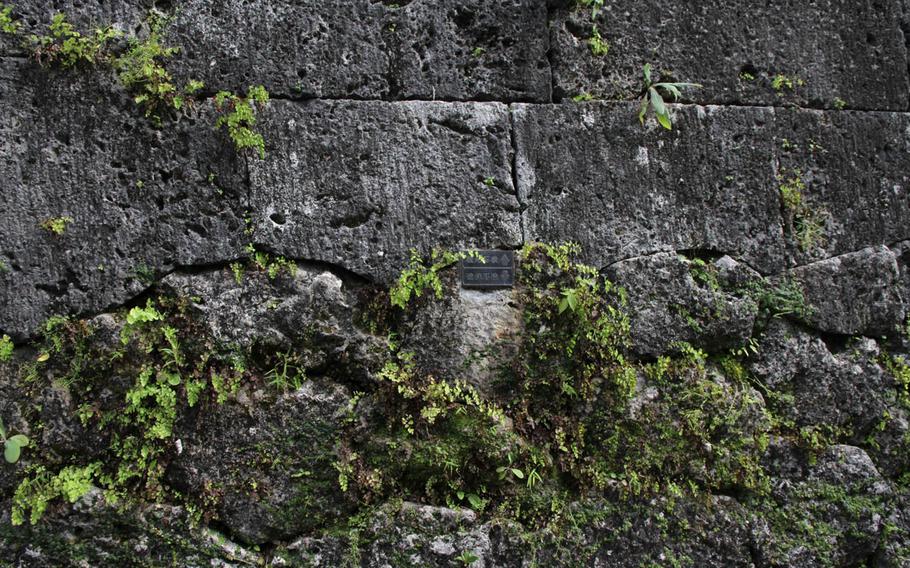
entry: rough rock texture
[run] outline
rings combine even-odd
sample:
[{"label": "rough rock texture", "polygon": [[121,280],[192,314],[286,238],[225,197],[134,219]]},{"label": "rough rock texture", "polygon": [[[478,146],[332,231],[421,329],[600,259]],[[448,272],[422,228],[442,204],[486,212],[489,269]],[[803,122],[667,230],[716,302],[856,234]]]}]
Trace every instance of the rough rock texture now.
[{"label": "rough rock texture", "polygon": [[243,2],[236,0],[220,0],[205,3],[192,3],[181,9],[170,35],[187,55],[178,69],[184,77],[197,77],[216,89],[245,90],[249,84],[260,83],[278,95],[296,97],[451,100],[549,101],[550,78],[545,41],[539,41],[546,28],[546,6],[538,0],[420,0],[397,3],[362,0]]},{"label": "rough rock texture", "polygon": [[[698,103],[771,105],[794,104],[833,108],[838,97],[849,109],[906,110],[908,105],[907,52],[899,20],[902,12],[899,0],[856,2],[848,0],[825,0],[811,3],[692,0],[670,4],[656,0],[636,2],[605,2],[602,12],[592,23],[590,10],[568,8],[573,3],[561,0],[550,24],[555,98],[559,99],[587,92],[603,98],[629,98],[641,89],[641,66],[650,61],[663,78],[703,84],[703,88],[687,92],[687,98]],[[593,24],[610,47],[608,55],[593,57],[588,42]],[[779,74],[804,83],[775,89],[771,81]]]},{"label": "rough rock texture", "polygon": [[[212,491],[222,496],[218,509],[218,518],[231,534],[245,542],[255,544],[273,540],[288,539],[350,513],[351,505],[339,489],[333,467],[335,438],[349,398],[344,389],[308,380],[301,389],[274,400],[263,392],[242,393],[237,402],[226,403],[214,412],[188,418],[177,434],[183,449],[172,463],[168,478],[175,487],[187,492]],[[256,411],[268,406],[268,413]]]},{"label": "rough rock texture", "polygon": [[443,275],[444,293],[442,300],[426,296],[418,309],[409,310],[402,325],[403,335],[401,349],[415,353],[418,364],[429,373],[448,380],[458,379],[463,380],[482,390],[496,380],[498,365],[514,352],[523,326],[522,315],[513,289],[488,290],[462,289],[455,270],[451,269]]},{"label": "rough rock texture", "polygon": [[356,328],[354,309],[356,284],[345,282],[333,272],[317,267],[300,265],[292,276],[269,280],[265,274],[249,271],[243,274],[239,285],[232,273],[226,269],[195,274],[183,273],[170,274],[161,281],[162,288],[196,300],[192,305],[218,342],[243,348],[267,348],[282,351],[296,349],[304,359],[299,363],[308,372],[327,373],[345,381],[364,381],[371,371],[382,363],[377,355],[385,347],[379,339]]},{"label": "rough rock texture", "polygon": [[168,565],[179,557],[181,566],[193,567],[218,566],[222,567],[260,565],[264,560],[261,555],[239,546],[212,529],[191,531],[189,515],[181,508],[161,505],[123,511],[105,504],[100,491],[94,489],[59,517],[45,524],[25,527],[10,527],[6,505],[0,525],[0,548],[6,565],[18,568],[56,568],[62,566],[157,566]]},{"label": "rough rock texture", "polygon": [[[508,108],[501,104],[342,102],[313,101],[302,104],[273,103],[263,128],[270,133],[267,160],[250,162],[250,204],[254,211],[255,241],[284,255],[339,264],[356,273],[383,282],[390,282],[407,262],[411,247],[427,252],[434,247],[457,249],[469,247],[498,248],[517,246],[521,240],[518,217],[518,204],[510,172],[511,154]],[[485,178],[494,178],[494,187],[484,184]]]},{"label": "rough rock texture", "polygon": [[[145,17],[156,1],[154,0],[20,0],[15,2],[8,2],[4,4],[13,7],[13,13],[25,34],[48,35],[48,27],[54,14],[63,12],[69,21],[79,30],[86,31],[101,27],[109,26],[123,32],[134,29]],[[13,55],[18,57],[25,56],[27,52],[21,39],[0,32],[0,56]]]},{"label": "rough rock texture", "polygon": [[[140,114],[130,100],[101,73],[44,69],[19,59],[1,59],[0,64],[0,190],[0,256],[5,268],[0,274],[0,330],[19,338],[32,334],[37,325],[52,314],[96,312],[137,295],[162,273],[178,265],[210,264],[239,256],[242,231],[243,164],[219,136],[208,133],[212,119],[205,116],[156,129]],[[40,226],[46,219],[70,217],[63,235],[55,235]],[[196,136],[201,129],[209,135]]]},{"label": "rough rock texture", "polygon": [[[746,261],[762,273],[775,272],[819,255],[829,256],[902,239],[910,216],[909,179],[902,160],[908,144],[906,115],[876,113],[827,113],[767,108],[677,107],[673,132],[660,131],[655,122],[643,130],[636,121],[636,105],[591,103],[580,105],[537,106],[515,105],[517,153],[516,162],[527,239],[548,241],[579,240],[592,263],[602,266],[616,261],[655,252],[693,249],[723,252]],[[805,200],[829,214],[824,250],[801,251],[785,236],[778,177],[798,170],[806,177]]]},{"label": "rough rock texture", "polygon": [[289,546],[292,559],[321,566],[337,566],[359,558],[360,565],[369,567],[418,565],[435,567],[452,566],[457,557],[467,552],[476,558],[472,567],[520,567],[529,565],[574,566],[578,565],[635,567],[650,563],[660,565],[671,560],[694,561],[705,567],[750,566],[749,534],[743,522],[745,511],[732,498],[718,497],[708,503],[682,503],[673,507],[661,502],[645,503],[631,502],[619,508],[607,502],[593,500],[579,503],[574,513],[589,521],[561,535],[545,531],[527,532],[515,523],[481,523],[472,511],[439,508],[405,502],[398,510],[387,508],[368,521],[365,539],[370,544],[353,555],[350,540],[336,537],[300,539]]},{"label": "rough rock texture", "polygon": [[756,525],[753,540],[757,565],[766,566],[849,566],[864,562],[874,554],[884,530],[884,514],[891,496],[891,489],[878,473],[868,456],[861,449],[850,446],[831,446],[800,479],[776,480],[771,503],[767,503]]},{"label": "rough rock texture", "polygon": [[898,282],[898,269],[894,254],[887,247],[879,246],[813,263],[788,272],[788,276],[799,282],[804,291],[810,312],[807,318],[809,324],[821,331],[846,335],[862,335],[873,336],[890,335],[905,322],[905,308]]},{"label": "rough rock texture", "polygon": [[[15,0],[11,14],[24,34],[45,34],[54,12],[62,11],[82,34],[109,25],[125,33],[92,65],[40,66],[20,40],[0,31],[0,415],[7,432],[31,437],[18,462],[0,467],[0,564],[16,566],[505,566],[901,567],[910,565],[910,195],[910,0],[606,1],[599,16],[570,0]],[[494,363],[549,331],[544,324],[525,330],[524,290],[462,291],[454,268],[441,271],[444,296],[392,309],[388,292],[415,249],[520,248],[526,243],[581,242],[585,260],[627,290],[632,346],[606,368],[555,369],[522,388],[492,389],[512,377]],[[180,87],[191,78],[206,82],[195,110],[148,120],[109,64],[149,30],[150,9],[170,16],[161,37],[180,52],[160,60]],[[240,94],[260,83],[273,95],[252,127],[265,137],[266,158],[236,151],[207,100],[223,88]],[[636,118],[645,62],[662,79],[703,83],[671,108],[672,132]],[[118,475],[121,455],[153,457],[119,488],[137,499],[118,510],[100,489],[113,481],[96,474],[87,493],[50,475],[104,459],[103,474]],[[507,420],[487,429],[493,409],[436,381],[428,395],[426,377],[380,372],[396,351],[414,354],[419,373],[468,381],[506,410]],[[491,500],[478,506],[459,484],[424,478],[460,471],[452,456],[503,460],[478,490]],[[401,460],[410,479],[393,491],[362,455],[380,438],[386,460]],[[545,302],[573,295],[571,280],[537,295],[553,323],[587,316]],[[40,524],[12,526],[13,501],[40,507],[42,491],[51,496]],[[142,411],[174,428],[160,438],[133,431]],[[653,441],[673,440],[694,453],[662,459]],[[611,48],[603,57],[590,53],[593,24]],[[228,394],[214,386],[219,371],[243,379]],[[680,340],[711,353],[708,361],[672,349]],[[266,265],[280,255],[298,262],[297,273]],[[120,334],[133,307],[136,329],[125,347]],[[678,472],[657,482],[646,475],[674,462]],[[40,225],[59,217],[69,220],[59,236]],[[142,311],[149,300],[167,314],[167,322]],[[180,329],[176,347],[162,335],[171,324]],[[597,462],[610,451],[627,452],[610,465]],[[182,297],[183,313],[160,299]],[[591,328],[619,342],[616,328]],[[607,101],[571,102],[583,92]],[[158,394],[136,398],[149,381]],[[575,346],[555,345],[556,358]]]},{"label": "rough rock texture", "polygon": [[791,324],[775,319],[765,332],[751,367],[752,372],[771,390],[792,395],[795,399],[781,409],[785,416],[796,421],[799,426],[828,425],[850,429],[858,437],[864,436],[879,419],[888,401],[887,390],[892,384],[892,378],[874,361],[880,350],[872,339],[861,339],[842,351],[833,354],[824,341]]},{"label": "rough rock texture", "polygon": [[[735,284],[759,278],[755,272],[728,257],[719,260],[715,263],[697,265],[674,253],[658,253],[613,263],[605,271],[606,276],[627,290],[632,328],[633,350],[643,355],[656,356],[672,350],[675,342],[687,342],[698,348],[715,351],[739,346],[751,336],[757,311],[755,301],[741,293],[737,295],[725,290]],[[723,267],[724,272],[718,275],[719,267]]]}]

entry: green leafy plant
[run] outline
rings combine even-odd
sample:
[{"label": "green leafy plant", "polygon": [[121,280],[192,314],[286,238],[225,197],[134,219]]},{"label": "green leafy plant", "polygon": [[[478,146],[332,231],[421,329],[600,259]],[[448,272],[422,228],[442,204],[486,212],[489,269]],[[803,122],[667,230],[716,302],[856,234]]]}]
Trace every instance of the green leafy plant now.
[{"label": "green leafy plant", "polygon": [[4,447],[4,457],[7,463],[14,463],[18,461],[21,453],[21,449],[29,445],[29,438],[22,434],[17,434],[9,436],[6,428],[1,418],[0,421],[0,439],[2,439]]},{"label": "green leafy plant", "polygon": [[812,310],[807,304],[804,292],[799,282],[793,279],[783,279],[774,286],[764,281],[750,283],[744,291],[755,300],[759,307],[759,312],[764,319],[791,316],[804,320],[811,316]]},{"label": "green leafy plant", "polygon": [[479,557],[474,554],[470,551],[464,549],[455,559],[460,562],[465,566],[469,566],[479,560]]},{"label": "green leafy plant", "polygon": [[783,74],[778,74],[772,77],[771,86],[781,96],[783,91],[785,89],[792,91],[795,91],[796,87],[801,87],[805,85],[805,81],[797,76],[790,76]]},{"label": "green leafy plant", "polygon": [[238,152],[248,149],[254,149],[262,160],[265,156],[265,146],[263,136],[253,129],[257,121],[256,116],[256,109],[264,107],[269,99],[269,94],[262,85],[249,87],[246,97],[241,97],[225,91],[218,92],[214,98],[216,110],[221,113],[215,124],[216,129],[225,127]]},{"label": "green leafy plant", "polygon": [[691,83],[661,82],[652,82],[652,69],[650,64],[645,64],[643,70],[644,86],[642,90],[639,117],[640,121],[643,125],[649,108],[653,109],[659,124],[667,130],[672,130],[672,125],[664,97],[661,92],[672,97],[675,102],[681,97],[681,89],[688,88],[700,88],[701,84]]},{"label": "green leafy plant", "polygon": [[130,38],[128,50],[115,60],[113,65],[123,86],[133,94],[134,102],[144,108],[146,117],[150,117],[160,124],[161,115],[165,110],[182,111],[192,107],[195,103],[194,96],[203,88],[203,82],[190,79],[181,91],[175,86],[171,75],[164,66],[163,62],[178,52],[178,48],[164,46],[161,42],[161,31],[165,23],[164,17],[153,15],[149,21],[150,32],[146,39]]},{"label": "green leafy plant", "polygon": [[[248,268],[252,268],[265,273],[270,280],[274,280],[283,272],[292,277],[296,274],[297,266],[295,262],[282,256],[274,256],[266,252],[257,250],[252,243],[248,243],[244,251],[249,255],[247,266]],[[243,265],[239,263],[232,263],[231,269],[238,284],[242,283]]]},{"label": "green leafy plant", "polygon": [[453,252],[434,249],[431,253],[429,259],[429,267],[424,261],[423,256],[414,249],[411,249],[409,267],[403,271],[389,293],[391,304],[405,310],[412,297],[421,297],[428,287],[434,294],[436,298],[442,298],[442,282],[439,277],[440,272],[469,257],[483,259],[478,253]]},{"label": "green leafy plant", "polygon": [[97,462],[84,466],[67,466],[63,468],[55,475],[50,474],[43,465],[32,468],[31,475],[22,481],[17,488],[14,495],[11,516],[12,525],[22,525],[27,517],[32,525],[36,524],[43,515],[50,502],[57,498],[62,497],[71,503],[75,503],[80,498],[91,490],[92,484],[92,478],[101,470],[101,464]]},{"label": "green leafy plant", "polygon": [[300,356],[288,349],[286,352],[277,354],[277,363],[267,372],[265,377],[269,384],[278,391],[285,392],[290,389],[299,391],[306,377],[305,371],[302,366]]},{"label": "green leafy plant", "polygon": [[66,15],[62,13],[56,13],[53,17],[49,27],[50,35],[44,36],[31,35],[29,39],[33,58],[41,64],[54,64],[58,63],[65,68],[74,66],[79,63],[94,64],[107,57],[106,49],[111,40],[118,38],[123,34],[119,31],[110,27],[96,29],[91,35],[83,35],[75,30],[73,25],[66,20]]},{"label": "green leafy plant", "polygon": [[11,359],[14,347],[13,343],[10,336],[4,334],[0,339],[0,362],[6,362]]},{"label": "green leafy plant", "polygon": [[778,176],[781,201],[792,229],[792,234],[801,250],[808,251],[825,244],[826,238],[827,213],[823,210],[812,206],[807,203],[804,194],[806,187],[800,170],[793,170],[788,176],[784,171]]},{"label": "green leafy plant", "polygon": [[588,44],[593,56],[602,57],[608,55],[611,46],[601,35],[597,26],[595,24],[592,28],[591,36],[588,40]]},{"label": "green leafy plant", "polygon": [[596,97],[590,93],[585,92],[579,94],[572,97],[573,102],[579,103],[584,102],[588,102],[596,100]]},{"label": "green leafy plant", "polygon": [[7,34],[14,35],[18,33],[20,25],[20,23],[12,18],[12,7],[5,4],[0,3],[0,31],[1,31]]},{"label": "green leafy plant", "polygon": [[65,216],[46,219],[40,225],[41,228],[57,236],[62,236],[65,232],[68,224],[74,222],[73,218]]}]

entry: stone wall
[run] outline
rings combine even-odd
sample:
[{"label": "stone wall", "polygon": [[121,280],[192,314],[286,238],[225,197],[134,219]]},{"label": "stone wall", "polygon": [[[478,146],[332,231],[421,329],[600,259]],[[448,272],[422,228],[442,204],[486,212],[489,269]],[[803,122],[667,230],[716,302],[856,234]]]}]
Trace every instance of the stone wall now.
[{"label": "stone wall", "polygon": [[[0,327],[16,346],[10,362],[0,362],[0,415],[9,430],[32,438],[20,461],[0,470],[4,560],[16,566],[101,565],[226,565],[627,566],[899,566],[910,559],[910,453],[910,321],[910,77],[906,39],[910,7],[904,0],[606,2],[599,14],[568,0],[176,0],[19,0],[12,9],[20,34],[0,34]],[[567,497],[584,520],[567,536],[462,504],[395,494],[382,503],[360,503],[337,487],[338,437],[356,392],[372,393],[382,374],[389,326],[362,326],[363,314],[391,311],[392,328],[424,372],[487,391],[497,375],[495,363],[470,364],[473,354],[525,333],[521,289],[480,292],[459,289],[454,268],[443,270],[444,297],[399,314],[384,295],[408,264],[412,250],[520,249],[528,243],[581,243],[581,258],[628,291],[629,358],[647,365],[684,342],[714,358],[736,352],[764,408],[776,392],[788,396],[761,460],[771,488],[762,505],[739,489],[718,487],[692,495],[638,495],[627,505],[611,491],[577,492]],[[174,432],[160,455],[164,493],[135,495],[126,511],[112,506],[99,476],[74,504],[56,498],[37,525],[10,525],[10,502],[24,474],[90,462],[109,441],[105,425],[75,416],[117,410],[131,379],[117,376],[86,394],[44,363],[54,315],[106,330],[112,351],[126,311],[161,295],[187,297],[214,345],[238,345],[263,359],[261,376],[219,403],[179,410]],[[152,10],[171,15],[161,41],[180,50],[164,63],[177,85],[194,78],[206,83],[195,109],[149,120],[108,64],[41,65],[22,37],[45,33],[58,10],[83,34],[110,24],[128,36],[147,38]],[[272,99],[256,113],[266,155],[235,151],[209,99],[222,89],[241,94],[261,83]],[[701,83],[670,108],[673,130],[637,118],[644,63],[661,79]],[[298,388],[269,390],[266,368],[293,352],[308,379]],[[750,281],[770,290],[795,285],[804,305],[769,313]],[[817,528],[802,540],[786,541],[783,521]],[[293,275],[263,274],[280,257],[300,267]],[[646,406],[657,391],[640,377],[635,400]],[[605,56],[591,53],[592,26],[610,46]],[[40,226],[53,218],[71,219],[60,235]],[[785,188],[797,188],[801,209],[784,202]],[[111,57],[130,48],[123,37],[111,43]]]}]

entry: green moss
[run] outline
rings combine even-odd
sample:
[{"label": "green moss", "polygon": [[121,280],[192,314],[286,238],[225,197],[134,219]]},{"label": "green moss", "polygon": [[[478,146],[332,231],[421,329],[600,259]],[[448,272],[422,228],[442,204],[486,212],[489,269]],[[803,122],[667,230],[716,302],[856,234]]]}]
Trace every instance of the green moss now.
[{"label": "green moss", "polygon": [[791,554],[799,552],[810,556],[817,565],[830,567],[843,565],[844,558],[840,556],[847,538],[861,541],[878,540],[878,535],[868,533],[868,526],[876,516],[885,516],[886,501],[884,497],[872,491],[868,484],[835,485],[819,481],[801,482],[779,497],[747,502],[749,508],[765,519],[771,531],[771,541],[764,547],[773,565],[787,565]]}]

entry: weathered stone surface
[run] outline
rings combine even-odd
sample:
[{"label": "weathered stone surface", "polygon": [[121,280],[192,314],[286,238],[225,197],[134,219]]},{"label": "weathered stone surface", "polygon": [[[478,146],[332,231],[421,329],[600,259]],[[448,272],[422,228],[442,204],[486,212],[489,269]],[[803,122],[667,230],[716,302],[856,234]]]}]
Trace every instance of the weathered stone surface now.
[{"label": "weathered stone surface", "polygon": [[333,467],[335,441],[350,396],[340,386],[309,380],[300,389],[273,399],[261,391],[248,392],[210,411],[184,421],[176,433],[183,449],[171,463],[167,478],[176,488],[194,495],[213,494],[219,498],[217,509],[220,521],[236,538],[249,543],[261,543],[269,540],[288,539],[351,513],[351,506],[338,486],[337,473]]},{"label": "weathered stone surface", "polygon": [[875,362],[880,350],[874,340],[863,338],[851,344],[843,352],[832,353],[822,340],[783,320],[773,320],[760,340],[757,354],[753,357],[750,369],[765,385],[775,392],[792,394],[794,401],[774,410],[781,415],[795,421],[798,426],[828,426],[845,429],[860,441],[878,423],[889,401],[888,391],[893,385],[893,379]]},{"label": "weathered stone surface", "polygon": [[548,102],[550,98],[550,70],[546,37],[547,17],[546,1],[537,0],[418,0],[407,3],[401,9],[395,31],[397,58],[393,64],[395,87],[392,93],[393,98],[418,99],[522,101]]},{"label": "weathered stone surface", "polygon": [[672,560],[697,559],[699,567],[750,567],[749,533],[744,522],[744,510],[730,497],[716,497],[708,505],[687,502],[668,509],[660,499],[649,504],[630,502],[618,507],[605,501],[589,500],[572,507],[572,514],[590,521],[578,526],[556,528],[556,534],[549,531],[525,532],[520,525],[505,521],[480,522],[474,512],[406,503],[397,508],[388,505],[371,517],[359,539],[369,544],[364,549],[352,549],[350,538],[334,536],[301,538],[288,547],[292,557],[316,566],[338,566],[359,558],[359,565],[371,568],[387,566],[452,566],[464,552],[477,559],[470,565],[482,568],[504,567],[515,568],[531,565],[552,566],[599,566],[636,567],[650,563],[660,565]]},{"label": "weathered stone surface", "polygon": [[[177,265],[206,264],[239,256],[242,233],[242,164],[222,135],[211,132],[212,118],[204,115],[156,130],[122,91],[100,73],[43,70],[21,60],[1,60],[0,69],[0,253],[0,330],[22,339],[49,315],[98,311],[132,297],[148,286],[148,279]],[[55,235],[39,226],[49,218],[71,217],[63,235]]]},{"label": "weathered stone surface", "polygon": [[[251,197],[255,241],[284,255],[334,263],[374,280],[388,283],[405,267],[410,249],[510,248],[520,244],[518,208],[510,173],[509,119],[506,106],[490,103],[435,103],[333,102],[315,101],[302,104],[274,103],[262,126],[269,134],[266,161],[250,161]],[[483,184],[487,177],[495,178],[494,188]]]},{"label": "weathered stone surface", "polygon": [[38,525],[10,526],[9,501],[0,503],[0,550],[6,566],[18,568],[57,568],[63,566],[160,566],[172,564],[177,558],[181,566],[200,568],[208,566],[229,567],[263,565],[264,559],[261,554],[244,549],[211,529],[192,529],[189,516],[183,508],[166,505],[151,505],[124,511],[105,503],[101,491],[93,489],[62,515]]},{"label": "weathered stone surface", "polygon": [[775,480],[771,503],[760,504],[761,514],[754,524],[753,542],[756,564],[760,566],[849,566],[863,563],[875,553],[884,529],[884,521],[890,507],[891,489],[878,473],[868,456],[859,448],[848,446],[831,446],[802,479]]},{"label": "weathered stone surface", "polygon": [[415,353],[415,358],[422,370],[436,377],[450,380],[457,379],[463,380],[483,391],[489,388],[499,366],[513,356],[518,338],[523,326],[521,311],[516,303],[515,289],[487,290],[462,289],[454,269],[444,275],[445,292],[442,299],[427,297],[409,311],[402,325],[403,335],[401,349]]},{"label": "weathered stone surface", "polygon": [[[636,120],[636,105],[592,103],[582,105],[514,106],[517,147],[516,167],[527,239],[548,241],[575,240],[582,244],[590,262],[603,266],[622,259],[660,251],[694,249],[721,252],[745,261],[763,273],[777,272],[786,266],[904,239],[910,222],[909,177],[906,167],[908,117],[883,113],[830,113],[789,109],[675,106],[674,132],[661,131],[652,121],[643,129]],[[824,241],[809,251],[801,251],[784,231],[778,178],[799,170],[805,179],[804,198],[811,206],[828,213]]]},{"label": "weathered stone surface", "polygon": [[[687,97],[699,103],[769,105],[794,104],[833,108],[838,97],[851,109],[907,110],[908,100],[907,52],[900,26],[901,10],[899,0],[878,0],[863,2],[840,0],[795,3],[780,1],[757,3],[748,1],[692,0],[670,4],[656,0],[605,2],[601,15],[592,23],[590,9],[572,9],[571,2],[559,1],[550,27],[555,98],[559,99],[587,92],[605,98],[626,98],[636,95],[642,87],[641,65],[650,61],[663,79],[701,83],[704,88],[686,92]],[[607,56],[593,56],[587,40],[591,37],[592,24],[596,24],[603,39],[611,45]],[[771,82],[779,73],[805,84],[775,89]]]},{"label": "weathered stone surface", "polygon": [[273,280],[251,269],[244,273],[239,284],[228,269],[193,273],[173,273],[162,279],[161,288],[192,299],[192,308],[196,310],[216,341],[243,349],[267,349],[279,352],[293,351],[302,358],[298,362],[308,373],[331,374],[340,380],[362,382],[367,381],[371,371],[382,365],[378,355],[385,350],[385,339],[368,335],[355,327],[353,283],[344,281],[332,272],[317,267],[299,266],[292,275],[282,274]]},{"label": "weathered stone surface", "polygon": [[882,542],[871,565],[877,568],[895,568],[910,565],[910,493],[905,490],[895,496],[894,502],[885,521],[887,527],[883,534]]},{"label": "weathered stone surface", "polygon": [[805,294],[810,312],[806,319],[814,327],[822,331],[847,335],[862,334],[872,336],[890,335],[895,333],[904,321],[905,309],[898,282],[898,269],[894,253],[884,246],[878,246],[839,256],[800,267],[788,272],[788,276],[799,282]]},{"label": "weathered stone surface", "polygon": [[687,342],[698,348],[714,351],[739,346],[751,336],[758,306],[752,299],[726,291],[734,282],[760,278],[758,274],[728,257],[724,257],[715,263],[696,264],[674,253],[659,253],[613,263],[604,271],[607,277],[628,291],[633,351],[644,355],[657,356],[671,351],[675,342]]},{"label": "weathered stone surface", "polygon": [[218,0],[211,2],[191,2],[181,8],[169,33],[183,51],[175,66],[181,76],[201,79],[213,89],[245,90],[249,84],[264,84],[272,94],[295,97],[528,101],[549,101],[550,78],[546,50],[546,7],[541,0],[481,0],[443,1],[417,0],[398,4],[360,0],[249,2]]}]

